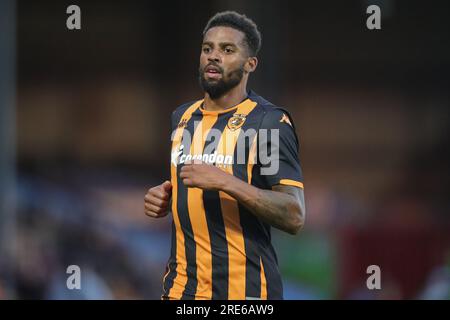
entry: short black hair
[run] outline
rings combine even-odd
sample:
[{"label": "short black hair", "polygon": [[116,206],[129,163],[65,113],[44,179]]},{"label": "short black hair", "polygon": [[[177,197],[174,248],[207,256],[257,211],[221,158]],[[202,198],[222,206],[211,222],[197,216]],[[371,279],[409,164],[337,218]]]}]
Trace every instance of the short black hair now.
[{"label": "short black hair", "polygon": [[260,50],[261,44],[261,35],[258,29],[256,24],[250,19],[244,15],[238,13],[234,11],[224,11],[216,14],[209,20],[203,32],[203,37],[208,30],[214,27],[221,26],[230,27],[240,31],[244,33],[245,37],[245,41],[247,45],[251,56],[256,56]]}]

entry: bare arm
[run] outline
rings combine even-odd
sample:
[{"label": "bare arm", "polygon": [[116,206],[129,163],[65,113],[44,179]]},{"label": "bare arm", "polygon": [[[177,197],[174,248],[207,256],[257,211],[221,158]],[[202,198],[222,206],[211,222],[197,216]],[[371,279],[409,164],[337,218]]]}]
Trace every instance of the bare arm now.
[{"label": "bare arm", "polygon": [[305,218],[305,210],[303,189],[291,186],[277,185],[270,190],[260,189],[245,182],[225,172],[214,166],[202,164],[184,165],[181,171],[180,176],[186,186],[212,190],[222,191],[228,194],[247,208],[256,216],[267,223],[275,227],[291,234],[296,234],[302,228]]},{"label": "bare arm", "polygon": [[231,179],[227,184],[222,187],[224,191],[241,203],[255,215],[265,222],[279,229],[292,234],[297,234],[304,224],[305,218],[304,194],[302,189],[293,186],[277,185],[273,186],[272,190],[266,190],[257,188],[242,181],[230,175]]}]

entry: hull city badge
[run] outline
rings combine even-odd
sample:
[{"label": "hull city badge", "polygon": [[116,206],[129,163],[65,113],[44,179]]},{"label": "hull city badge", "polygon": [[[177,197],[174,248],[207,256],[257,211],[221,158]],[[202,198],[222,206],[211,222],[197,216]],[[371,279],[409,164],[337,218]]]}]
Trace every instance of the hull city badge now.
[{"label": "hull city badge", "polygon": [[246,119],[246,115],[242,114],[234,114],[233,117],[230,118],[227,125],[230,130],[233,131],[234,131],[240,128],[244,123]]}]

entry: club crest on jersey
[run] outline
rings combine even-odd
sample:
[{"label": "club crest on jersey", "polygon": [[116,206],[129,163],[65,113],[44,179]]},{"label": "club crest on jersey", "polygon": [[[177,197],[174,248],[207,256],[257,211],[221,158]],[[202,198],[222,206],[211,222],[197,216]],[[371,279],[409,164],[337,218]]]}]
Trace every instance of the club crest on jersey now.
[{"label": "club crest on jersey", "polygon": [[240,128],[244,123],[246,119],[246,115],[242,114],[234,114],[233,117],[230,118],[227,125],[230,130],[234,131]]}]

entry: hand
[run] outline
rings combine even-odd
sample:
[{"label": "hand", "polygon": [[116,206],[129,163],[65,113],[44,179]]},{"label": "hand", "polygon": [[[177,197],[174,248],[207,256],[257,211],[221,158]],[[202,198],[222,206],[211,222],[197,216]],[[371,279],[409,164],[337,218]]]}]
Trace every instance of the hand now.
[{"label": "hand", "polygon": [[180,172],[180,177],[185,186],[190,187],[196,187],[205,190],[221,190],[224,182],[230,175],[222,170],[213,165],[210,165],[202,163],[198,164],[185,164],[182,168]]},{"label": "hand", "polygon": [[144,198],[145,200],[145,214],[151,217],[159,218],[163,217],[167,215],[169,211],[169,203],[172,193],[172,186],[170,181],[165,181],[165,182],[148,190],[148,191]]}]

